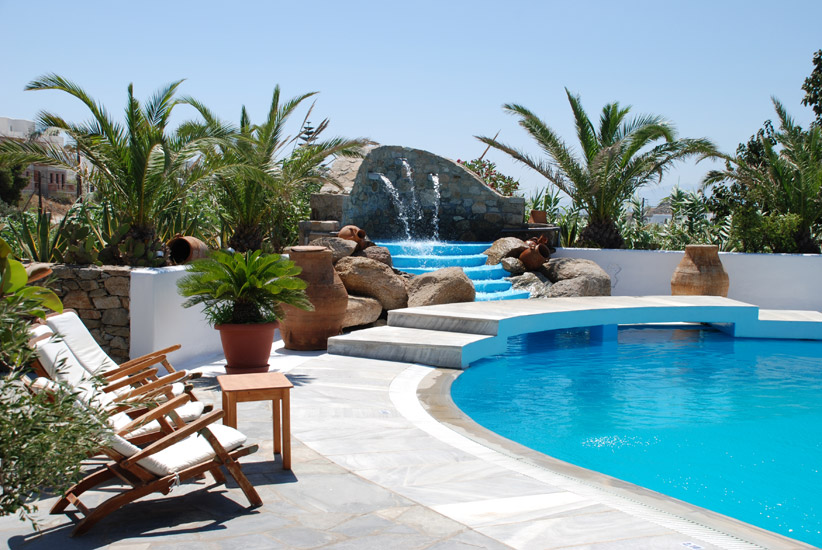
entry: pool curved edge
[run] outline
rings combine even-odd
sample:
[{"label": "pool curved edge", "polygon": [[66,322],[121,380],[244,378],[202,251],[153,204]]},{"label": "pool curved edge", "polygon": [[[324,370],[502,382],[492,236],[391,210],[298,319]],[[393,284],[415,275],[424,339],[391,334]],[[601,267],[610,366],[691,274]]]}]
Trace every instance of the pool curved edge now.
[{"label": "pool curved edge", "polygon": [[691,528],[702,533],[692,533],[697,538],[720,545],[719,541],[711,540],[711,533],[720,538],[731,538],[763,548],[779,550],[798,549],[815,549],[812,545],[778,534],[619,479],[560,460],[536,451],[504,437],[478,424],[463,412],[451,398],[451,384],[464,371],[438,368],[433,370],[422,379],[417,387],[416,396],[424,410],[438,423],[513,462],[534,467],[596,492],[613,506],[633,515],[644,515],[646,519],[678,531],[685,531]]}]

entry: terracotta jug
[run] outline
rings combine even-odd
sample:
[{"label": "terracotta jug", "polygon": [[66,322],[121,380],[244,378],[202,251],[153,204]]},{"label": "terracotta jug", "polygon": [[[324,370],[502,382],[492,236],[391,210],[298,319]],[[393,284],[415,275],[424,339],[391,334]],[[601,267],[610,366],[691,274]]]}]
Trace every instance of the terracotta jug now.
[{"label": "terracotta jug", "polygon": [[687,245],[685,249],[685,255],[675,270],[671,280],[671,289],[672,295],[710,295],[727,297],[729,286],[729,278],[723,267],[718,255],[718,245]]},{"label": "terracotta jug", "polygon": [[332,265],[332,253],[330,249],[320,246],[296,246],[291,248],[290,259],[303,270],[299,277],[308,283],[306,293],[315,311],[305,311],[291,306],[283,305],[285,316],[280,323],[280,331],[283,338],[285,348],[295,350],[320,350],[327,349],[327,338],[341,333],[343,320],[347,309],[348,295],[342,281]]},{"label": "terracotta jug", "polygon": [[543,264],[549,260],[550,254],[550,250],[547,244],[547,240],[543,235],[539,239],[533,238],[525,242],[529,248],[525,250],[520,254],[519,259],[524,264],[526,271],[536,271],[540,269]]},{"label": "terracotta jug", "polygon": [[357,251],[362,250],[364,248],[364,242],[366,238],[366,232],[358,227],[353,225],[346,225],[338,233],[338,237],[344,239],[354,241],[357,245]]},{"label": "terracotta jug", "polygon": [[178,234],[167,243],[170,250],[170,258],[173,263],[177,265],[185,264],[193,260],[207,257],[209,250],[207,245],[199,239],[189,236],[183,236]]}]

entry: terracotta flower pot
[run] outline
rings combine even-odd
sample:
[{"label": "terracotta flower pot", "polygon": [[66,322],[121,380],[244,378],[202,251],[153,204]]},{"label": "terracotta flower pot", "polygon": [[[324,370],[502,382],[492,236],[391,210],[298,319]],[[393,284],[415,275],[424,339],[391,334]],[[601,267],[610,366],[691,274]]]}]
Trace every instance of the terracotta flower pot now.
[{"label": "terracotta flower pot", "polygon": [[328,248],[317,246],[292,246],[289,258],[303,270],[299,276],[308,283],[306,293],[315,311],[306,311],[287,305],[282,306],[286,316],[281,322],[281,332],[285,348],[295,350],[320,350],[327,349],[327,341],[330,336],[340,335],[348,301],[348,294],[339,276],[332,265],[332,253]]},{"label": "terracotta flower pot", "polygon": [[226,372],[230,374],[239,374],[267,372],[269,368],[268,362],[274,338],[275,331],[279,326],[278,321],[273,323],[245,324],[230,324],[216,325],[215,327],[220,333],[223,350],[227,362]]},{"label": "terracotta flower pot", "polygon": [[170,258],[173,263],[179,265],[188,263],[196,259],[204,258],[208,256],[208,247],[202,240],[189,236],[178,236],[171,239],[167,244],[170,251]]},{"label": "terracotta flower pot", "polygon": [[671,289],[672,295],[710,295],[727,297],[729,286],[729,278],[723,267],[718,255],[718,245],[686,245],[685,255],[675,270],[671,280]]},{"label": "terracotta flower pot", "polygon": [[531,210],[529,216],[528,224],[529,223],[547,224],[547,211],[543,210]]}]

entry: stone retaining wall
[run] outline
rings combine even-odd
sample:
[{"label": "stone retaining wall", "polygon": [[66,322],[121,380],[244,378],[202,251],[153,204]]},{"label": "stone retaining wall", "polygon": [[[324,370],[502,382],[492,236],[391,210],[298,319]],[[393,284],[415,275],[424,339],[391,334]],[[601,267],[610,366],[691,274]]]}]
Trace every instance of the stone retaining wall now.
[{"label": "stone retaining wall", "polygon": [[52,266],[55,280],[50,285],[61,299],[64,307],[76,310],[78,314],[102,348],[117,362],[129,360],[130,330],[130,280],[131,268],[118,266],[76,266],[57,264]]},{"label": "stone retaining wall", "polygon": [[343,225],[353,224],[363,228],[371,239],[401,239],[410,238],[467,241],[487,241],[495,239],[503,229],[522,227],[525,199],[521,197],[504,197],[486,185],[480,178],[457,163],[425,151],[397,146],[382,146],[371,151],[364,160],[357,174],[354,185],[343,207]]}]

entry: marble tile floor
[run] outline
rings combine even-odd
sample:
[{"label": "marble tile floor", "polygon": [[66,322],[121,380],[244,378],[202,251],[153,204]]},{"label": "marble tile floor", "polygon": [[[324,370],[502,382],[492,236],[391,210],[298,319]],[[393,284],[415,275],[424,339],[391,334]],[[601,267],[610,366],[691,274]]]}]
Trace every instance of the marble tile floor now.
[{"label": "marble tile floor", "polygon": [[[270,407],[269,403],[243,403],[238,406],[239,428],[262,449],[241,461],[265,504],[250,511],[241,492],[230,479],[228,486],[214,486],[210,479],[177,487],[169,496],[155,495],[123,508],[102,521],[86,535],[75,540],[68,537],[72,524],[68,517],[46,515],[53,498],[41,502],[42,535],[15,518],[0,518],[0,539],[13,549],[113,548],[123,550],[248,548],[473,549],[704,549],[800,548],[766,536],[739,537],[739,532],[723,531],[694,511],[677,515],[611,494],[547,469],[438,421],[419,403],[418,392],[438,370],[420,365],[313,353],[295,353],[277,348],[272,355],[271,368],[285,372],[295,385],[292,395],[293,471],[282,471],[271,442]],[[198,368],[204,372],[194,391],[201,399],[221,405],[215,376],[221,373],[221,362],[215,358]]]}]

